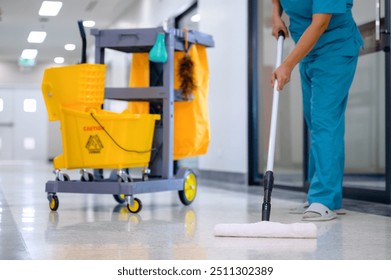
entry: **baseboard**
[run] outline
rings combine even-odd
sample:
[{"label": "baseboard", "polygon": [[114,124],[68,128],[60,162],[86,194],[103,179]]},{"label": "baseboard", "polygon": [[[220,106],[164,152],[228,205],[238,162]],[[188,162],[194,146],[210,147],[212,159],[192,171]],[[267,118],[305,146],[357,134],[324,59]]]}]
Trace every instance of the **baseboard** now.
[{"label": "baseboard", "polygon": [[223,182],[239,184],[247,184],[247,174],[244,173],[234,172],[216,171],[199,169],[197,170],[200,176],[200,181],[205,180],[210,180]]}]

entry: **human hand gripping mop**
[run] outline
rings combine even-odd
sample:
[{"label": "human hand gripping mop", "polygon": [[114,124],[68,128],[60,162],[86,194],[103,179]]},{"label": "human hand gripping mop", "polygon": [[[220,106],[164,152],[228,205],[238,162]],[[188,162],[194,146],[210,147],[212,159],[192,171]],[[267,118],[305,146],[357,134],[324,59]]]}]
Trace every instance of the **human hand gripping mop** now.
[{"label": "human hand gripping mop", "polygon": [[[274,181],[273,171],[276,133],[279,96],[277,79],[274,85],[272,111],[267,162],[267,169],[264,178],[264,198],[262,206],[262,221],[260,222],[245,224],[219,224],[214,227],[214,235],[218,237],[241,237],[264,238],[317,238],[317,227],[312,223],[302,223],[284,224],[269,221],[271,209],[271,197]],[[285,37],[283,32],[280,30],[278,38],[276,69],[280,66],[283,54],[283,46]]]}]

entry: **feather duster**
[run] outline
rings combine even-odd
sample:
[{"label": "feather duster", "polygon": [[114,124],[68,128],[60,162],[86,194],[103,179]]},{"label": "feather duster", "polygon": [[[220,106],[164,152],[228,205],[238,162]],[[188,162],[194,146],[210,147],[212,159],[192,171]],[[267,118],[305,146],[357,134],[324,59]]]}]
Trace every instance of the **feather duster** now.
[{"label": "feather duster", "polygon": [[193,92],[196,88],[196,84],[194,78],[194,63],[191,58],[188,52],[190,48],[188,42],[188,33],[187,29],[183,29],[184,35],[185,44],[184,49],[185,47],[185,52],[184,56],[180,59],[179,64],[178,72],[180,83],[180,88],[182,91],[182,97],[186,100],[191,100],[194,96],[193,97]]}]

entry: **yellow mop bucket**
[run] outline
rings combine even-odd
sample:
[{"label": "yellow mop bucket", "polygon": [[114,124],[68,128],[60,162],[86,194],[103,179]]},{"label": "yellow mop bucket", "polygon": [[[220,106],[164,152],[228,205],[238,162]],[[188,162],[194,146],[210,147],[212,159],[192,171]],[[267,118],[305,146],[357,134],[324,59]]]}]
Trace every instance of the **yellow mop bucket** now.
[{"label": "yellow mop bucket", "polygon": [[97,64],[81,64],[75,65],[46,69],[43,77],[42,90],[50,121],[61,120],[61,127],[63,154],[54,159],[54,168],[58,169],[63,168],[73,169],[78,168],[114,168],[145,167],[149,164],[154,131],[155,121],[160,119],[160,115],[144,114],[132,114],[126,111],[122,113],[117,113],[101,110],[104,99],[105,65]]},{"label": "yellow mop bucket", "polygon": [[71,169],[78,168],[112,168],[147,167],[149,163],[151,155],[155,121],[160,119],[160,115],[144,114],[131,114],[127,112],[117,113],[101,110],[92,110],[86,112],[64,107],[61,111],[61,128],[62,134],[63,154],[54,159],[54,167]]},{"label": "yellow mop bucket", "polygon": [[56,67],[45,69],[42,85],[42,91],[50,121],[60,120],[61,107],[65,106],[80,107],[81,109],[86,107],[91,108],[100,109],[104,101],[104,90],[106,65],[100,64],[80,64],[61,67]]}]

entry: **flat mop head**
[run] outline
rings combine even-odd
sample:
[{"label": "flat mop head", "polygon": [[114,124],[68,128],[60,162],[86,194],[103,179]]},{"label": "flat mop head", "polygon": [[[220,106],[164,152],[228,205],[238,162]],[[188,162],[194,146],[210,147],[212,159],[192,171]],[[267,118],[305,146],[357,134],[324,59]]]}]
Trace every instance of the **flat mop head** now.
[{"label": "flat mop head", "polygon": [[317,238],[317,228],[315,224],[311,223],[301,223],[285,224],[273,222],[265,221],[260,222],[245,224],[219,224],[215,226],[214,231],[214,235],[218,237],[241,237],[264,238],[301,238],[306,239]]}]

